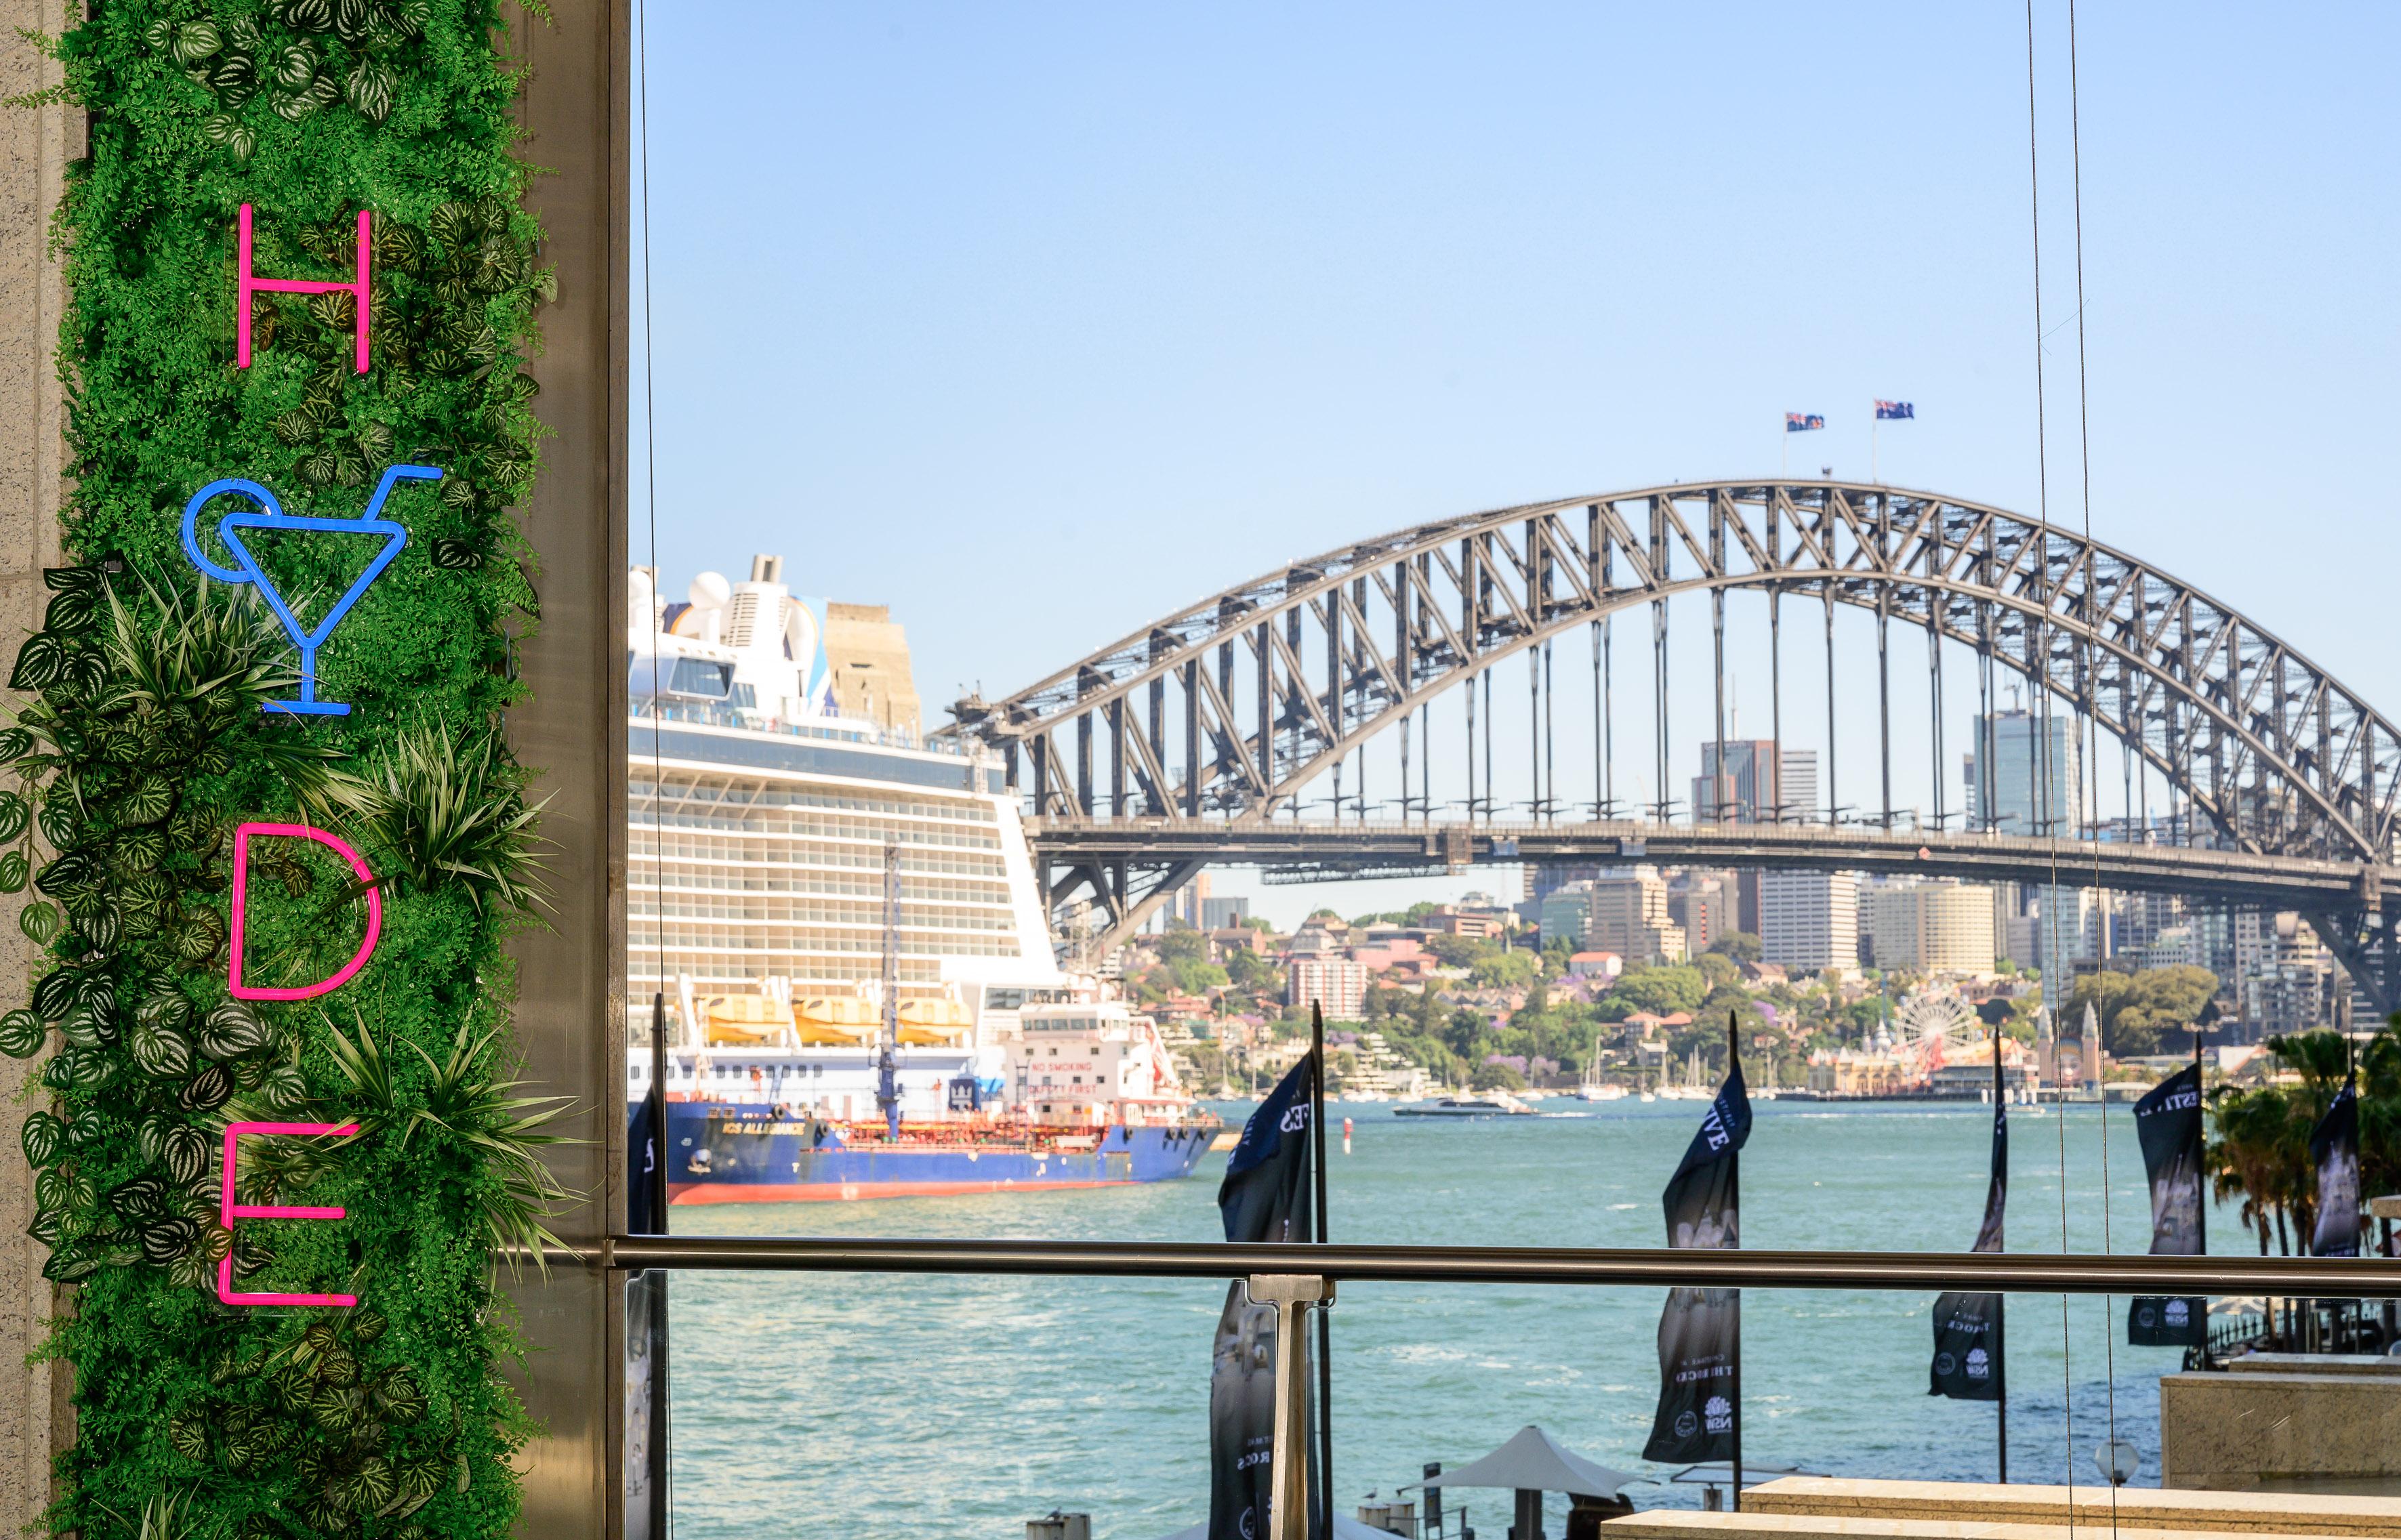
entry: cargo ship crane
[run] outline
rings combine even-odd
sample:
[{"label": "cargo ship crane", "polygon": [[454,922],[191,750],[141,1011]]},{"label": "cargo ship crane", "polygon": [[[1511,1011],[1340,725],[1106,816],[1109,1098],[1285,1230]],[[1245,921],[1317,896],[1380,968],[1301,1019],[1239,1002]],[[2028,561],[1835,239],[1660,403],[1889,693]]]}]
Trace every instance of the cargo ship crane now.
[{"label": "cargo ship crane", "polygon": [[885,847],[885,931],[882,967],[882,1029],[877,1058],[877,1103],[885,1115],[887,1140],[898,1143],[899,1133],[899,1095],[897,1083],[896,1050],[899,1031],[899,857],[898,840],[887,840]]}]

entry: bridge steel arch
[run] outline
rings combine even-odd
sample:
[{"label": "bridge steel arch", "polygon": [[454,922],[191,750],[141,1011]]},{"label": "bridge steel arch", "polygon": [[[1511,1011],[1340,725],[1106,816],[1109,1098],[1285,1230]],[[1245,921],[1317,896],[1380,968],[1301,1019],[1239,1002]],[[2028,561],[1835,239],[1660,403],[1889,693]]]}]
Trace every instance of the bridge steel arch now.
[{"label": "bridge steel arch", "polygon": [[[2212,840],[2243,852],[2356,863],[2372,873],[2391,859],[2401,778],[2401,733],[2357,695],[2261,625],[2160,567],[2071,530],[1989,506],[1923,491],[1822,480],[1685,483],[1513,507],[1423,524],[1288,564],[1165,617],[1001,702],[960,702],[956,728],[996,746],[1042,826],[1124,818],[1177,821],[1269,818],[1349,751],[1504,660],[1619,611],[1706,592],[1722,638],[1723,595],[1741,590],[1855,606],[1964,646],[2031,683],[2136,750],[2186,800]],[[1088,865],[1068,874],[1105,904],[1116,938],[1199,866],[1170,860],[1142,875]],[[2358,912],[2313,916],[2354,975],[2392,947],[2372,876]]]}]

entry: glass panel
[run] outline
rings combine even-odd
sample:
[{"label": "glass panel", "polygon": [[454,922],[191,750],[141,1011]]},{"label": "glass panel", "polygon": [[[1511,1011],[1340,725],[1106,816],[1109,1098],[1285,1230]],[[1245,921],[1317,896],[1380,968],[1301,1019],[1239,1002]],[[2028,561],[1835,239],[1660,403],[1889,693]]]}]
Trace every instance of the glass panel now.
[{"label": "glass panel", "polygon": [[[751,1533],[773,1516],[849,1514],[865,1533],[1006,1533],[1055,1506],[1094,1513],[1098,1534],[1168,1535],[1207,1514],[1211,1347],[1223,1286],[1151,1280],[687,1273],[676,1276],[679,1533],[700,1537]],[[1336,1492],[1347,1516],[1374,1490],[1387,1503],[1433,1459],[1458,1465],[1533,1423],[1591,1460],[1654,1480],[1631,1492],[1641,1506],[1700,1506],[1709,1489],[1642,1458],[1657,1396],[1661,1290],[1609,1288],[1346,1284],[1333,1314]],[[1691,1139],[1696,1108],[1659,1102],[1522,1119],[1412,1122],[1375,1104],[1333,1107],[1329,1207],[1338,1241],[1645,1247],[1661,1243],[1660,1181]],[[1928,1397],[1932,1296],[1751,1289],[1741,1303],[1745,1464],[1857,1477],[1989,1482],[1996,1472],[1996,1419],[1991,1404]],[[1835,1108],[1763,1101],[1742,1159],[1742,1241],[1750,1249],[1960,1250],[1983,1207],[1991,1111],[1971,1106]],[[2161,1483],[2160,1377],[2184,1369],[2183,1348],[2127,1346],[2125,1299],[2016,1294],[2006,1302],[2009,1472],[2016,1482],[2098,1484],[2097,1451],[2113,1437],[2135,1451],[2134,1486]],[[1219,1238],[1214,1181],[1200,1179],[1028,1197],[677,1207],[676,1233],[1202,1241]],[[2125,1106],[2109,1107],[2106,1209],[2102,1106],[2013,1110],[2012,1250],[2142,1252],[2149,1244],[2148,1198]],[[1511,1520],[1506,1492],[1460,1492],[1480,1534],[1500,1536]],[[2231,1205],[2210,1215],[2216,1249],[2252,1250]],[[1544,1533],[1564,1533],[1568,1500],[1553,1495]]]}]

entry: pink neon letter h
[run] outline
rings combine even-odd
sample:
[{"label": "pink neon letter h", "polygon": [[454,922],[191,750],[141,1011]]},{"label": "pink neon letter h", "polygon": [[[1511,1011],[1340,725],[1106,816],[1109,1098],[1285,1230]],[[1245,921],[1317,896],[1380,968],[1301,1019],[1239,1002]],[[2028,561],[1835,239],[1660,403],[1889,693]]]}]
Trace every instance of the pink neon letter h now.
[{"label": "pink neon letter h", "polygon": [[350,282],[259,279],[253,274],[253,206],[246,202],[240,206],[238,237],[239,248],[237,338],[237,366],[247,369],[252,364],[252,297],[257,292],[309,293],[349,292],[354,296],[355,373],[367,374],[369,366],[370,220],[369,211],[361,209],[356,217],[356,279]]},{"label": "pink neon letter h", "polygon": [[[332,834],[308,825],[250,823],[239,825],[236,834],[230,909],[229,993],[237,999],[291,1001],[313,998],[336,990],[358,973],[374,950],[380,930],[380,896],[368,867],[356,851]],[[353,957],[333,975],[315,984],[293,988],[244,986],[242,973],[249,839],[254,835],[309,838],[330,848],[342,856],[366,888],[368,912],[364,936]]]},{"label": "pink neon letter h", "polygon": [[[226,1127],[221,1178],[221,1220],[229,1235],[238,1218],[341,1220],[347,1212],[340,1206],[309,1206],[237,1204],[234,1200],[238,1137],[244,1134],[294,1135],[350,1135],[359,1131],[356,1124],[234,1122]],[[233,1291],[231,1285],[232,1257],[229,1246],[227,1255],[219,1261],[217,1297],[227,1305],[246,1307],[281,1305],[354,1307],[357,1297],[346,1294],[253,1293]]]}]

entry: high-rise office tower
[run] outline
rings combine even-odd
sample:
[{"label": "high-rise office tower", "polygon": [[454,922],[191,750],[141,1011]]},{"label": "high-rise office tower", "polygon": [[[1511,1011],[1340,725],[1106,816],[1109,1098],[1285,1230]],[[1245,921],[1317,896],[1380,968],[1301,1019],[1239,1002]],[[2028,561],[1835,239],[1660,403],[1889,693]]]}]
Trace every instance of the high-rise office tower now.
[{"label": "high-rise office tower", "polygon": [[[1969,830],[2024,838],[2076,838],[2083,826],[2079,743],[2071,714],[2005,710],[1989,715],[1971,715],[1970,748],[1964,760]],[[2038,947],[2046,1002],[2055,1011],[2064,1009],[2072,983],[2072,961],[2086,951],[2088,894],[2076,889],[2039,887],[2030,891],[2038,920]]]},{"label": "high-rise office tower", "polygon": [[1857,964],[1859,910],[1857,879],[1850,873],[1778,869],[1763,874],[1761,935],[1763,961],[1798,972],[1853,967]]},{"label": "high-rise office tower", "polygon": [[[1692,810],[1695,823],[1790,823],[1813,821],[1816,794],[1816,760],[1814,751],[1784,751],[1772,740],[1708,741],[1701,744],[1701,775],[1692,780]],[[1745,870],[1736,881],[1736,927],[1757,935],[1762,928],[1761,873]]]},{"label": "high-rise office tower", "polygon": [[1988,716],[1971,716],[1971,745],[1963,761],[1969,829],[2024,837],[2077,838],[2082,826],[2081,779],[2078,737],[2072,718],[2063,711],[2047,716],[2022,710],[2006,710]]},{"label": "high-rise office tower", "polygon": [[1774,821],[1784,799],[1780,782],[1777,746],[1773,740],[1722,741],[1701,743],[1701,775],[1693,780],[1691,806],[1695,822],[1757,823]]}]

